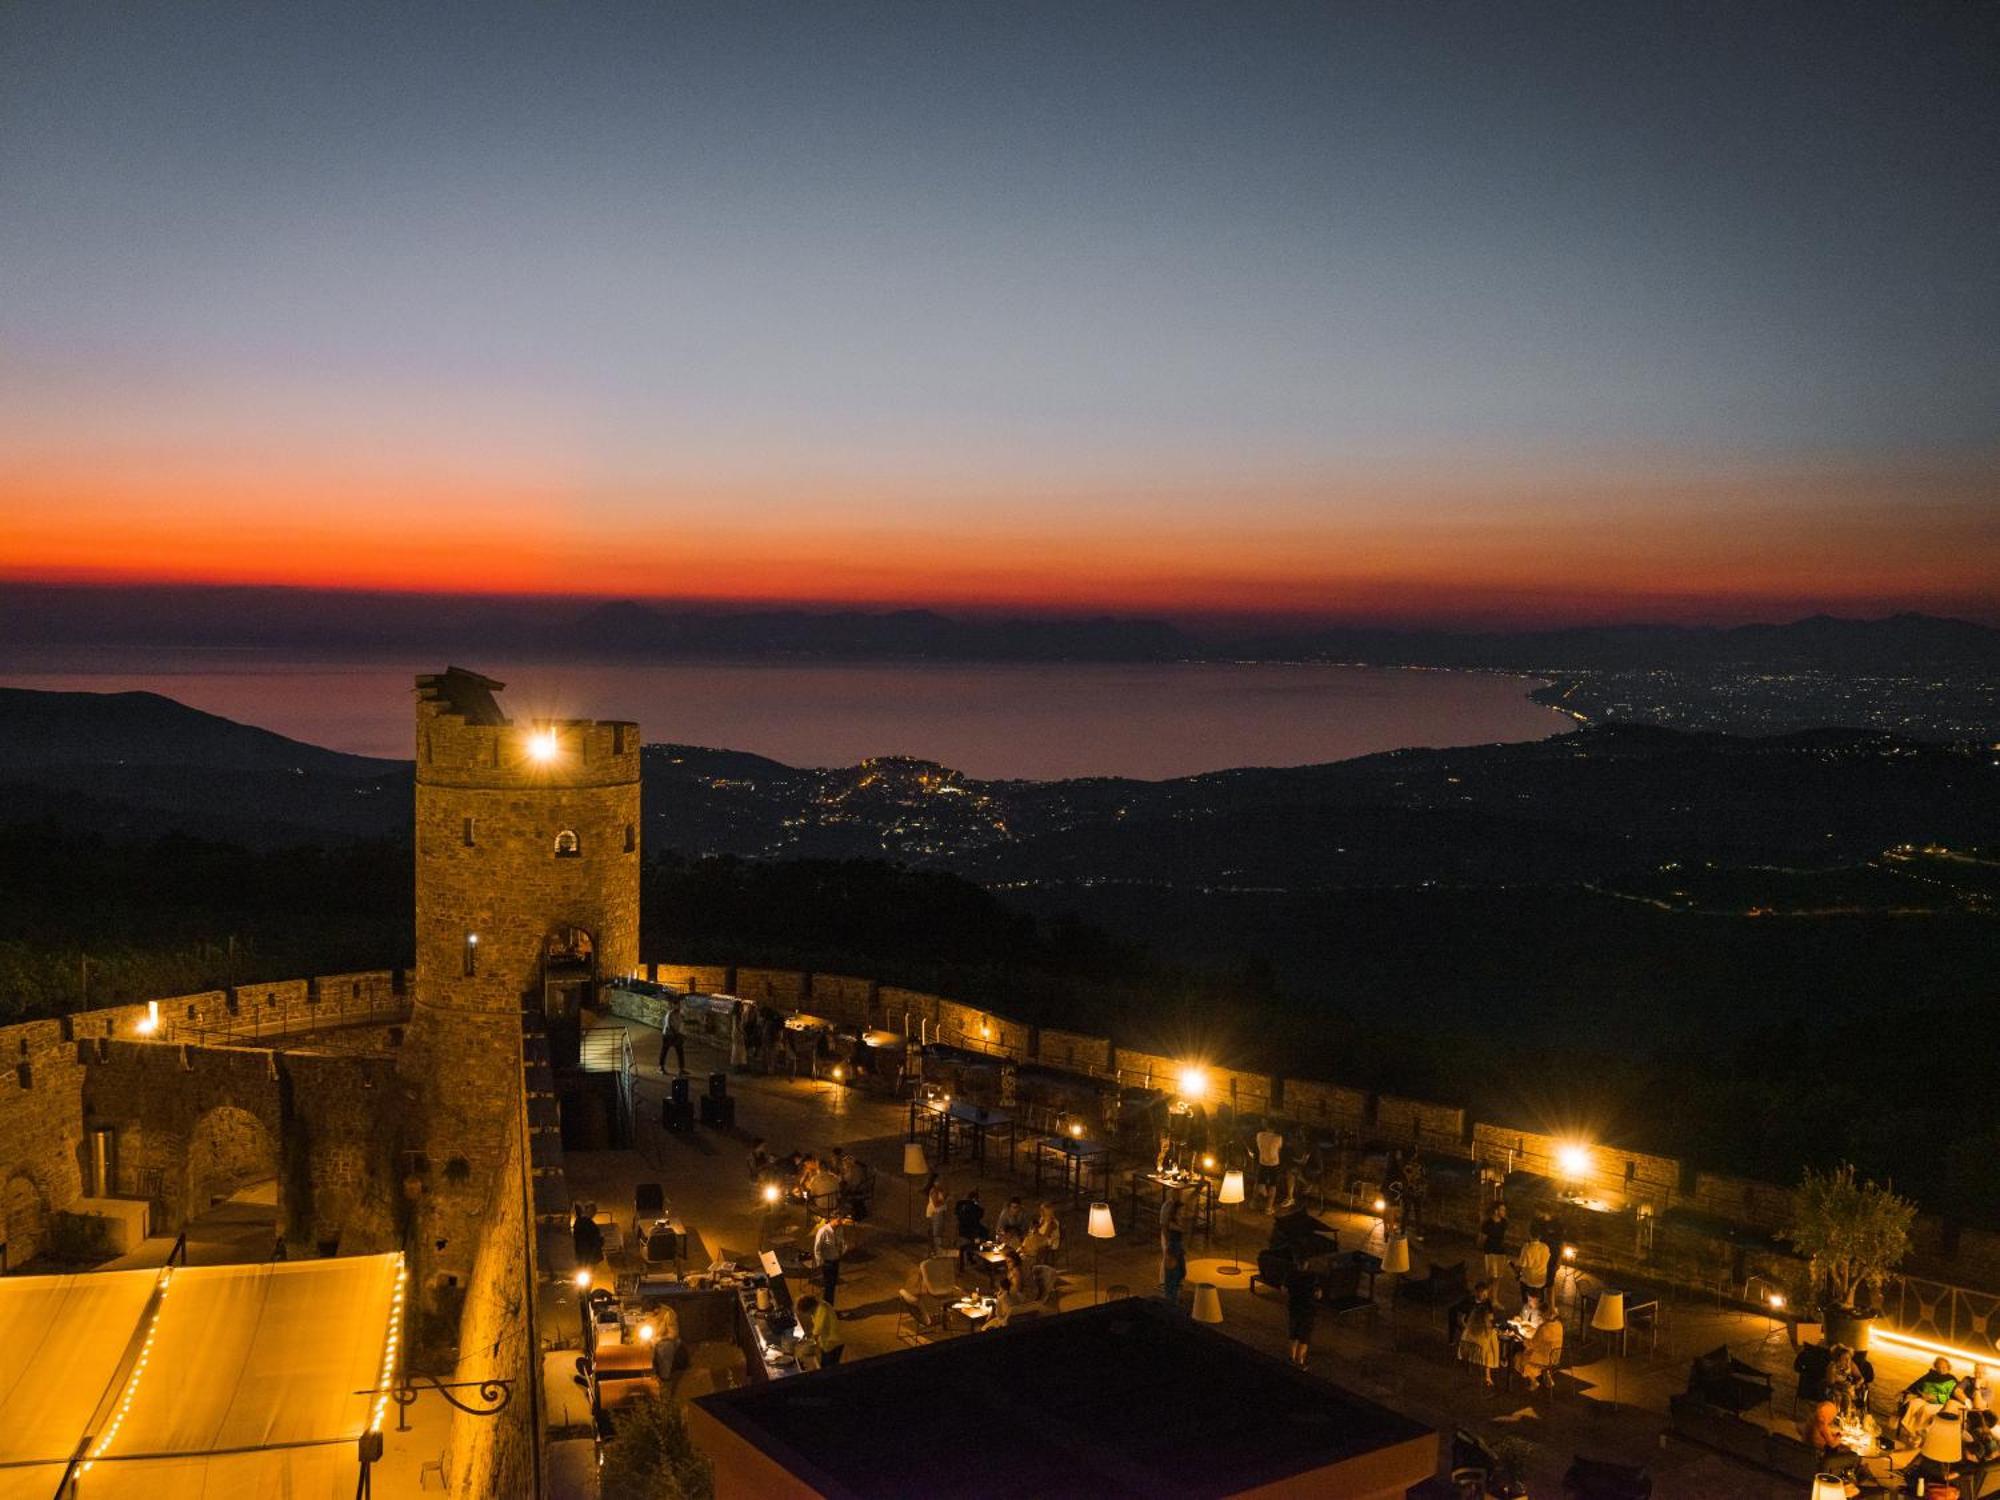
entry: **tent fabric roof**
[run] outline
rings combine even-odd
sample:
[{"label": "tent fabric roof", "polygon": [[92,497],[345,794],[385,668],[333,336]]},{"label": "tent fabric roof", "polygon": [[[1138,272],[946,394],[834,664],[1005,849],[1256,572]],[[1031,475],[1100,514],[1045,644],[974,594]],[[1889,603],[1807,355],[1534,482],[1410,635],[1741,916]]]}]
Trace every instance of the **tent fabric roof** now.
[{"label": "tent fabric roof", "polygon": [[88,1452],[76,1486],[78,1500],[137,1500],[265,1494],[313,1500],[347,1500],[356,1480],[355,1440],[369,1425],[373,1400],[363,1393],[379,1383],[392,1306],[402,1277],[401,1257],[392,1254],[316,1261],[0,1279],[0,1500],[51,1500],[70,1458]]}]

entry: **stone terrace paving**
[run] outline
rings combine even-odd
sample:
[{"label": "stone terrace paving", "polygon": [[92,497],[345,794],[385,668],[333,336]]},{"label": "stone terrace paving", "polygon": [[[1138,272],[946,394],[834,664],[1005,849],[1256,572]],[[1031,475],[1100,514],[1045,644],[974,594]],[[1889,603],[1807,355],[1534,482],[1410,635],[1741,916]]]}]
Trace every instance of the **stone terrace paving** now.
[{"label": "stone terrace paving", "polygon": [[[1535,1450],[1525,1475],[1535,1496],[1560,1494],[1562,1474],[1575,1454],[1645,1465],[1657,1496],[1710,1500],[1797,1500],[1807,1486],[1666,1434],[1669,1397],[1685,1389],[1691,1358],[1718,1345],[1773,1374],[1776,1399],[1752,1415],[1775,1429],[1791,1430],[1795,1380],[1786,1333],[1770,1319],[1718,1304],[1711,1294],[1660,1291],[1663,1319],[1656,1349],[1637,1333],[1615,1373],[1598,1340],[1565,1305],[1570,1352],[1553,1397],[1512,1388],[1489,1392],[1446,1351],[1441,1310],[1392,1303],[1387,1275],[1379,1278],[1377,1320],[1319,1318],[1311,1370],[1448,1434],[1463,1425],[1492,1440],[1513,1434]],[[926,1251],[921,1208],[901,1171],[908,1102],[808,1078],[732,1075],[736,1129],[671,1135],[656,1128],[664,1082],[655,1067],[657,1032],[626,1020],[639,1070],[640,1150],[568,1153],[566,1163],[570,1192],[629,1222],[636,1183],[661,1181],[671,1205],[699,1243],[689,1247],[690,1268],[723,1253],[750,1258],[762,1243],[805,1245],[812,1229],[805,1211],[787,1202],[767,1220],[748,1173],[749,1142],[761,1135],[775,1154],[843,1146],[873,1166],[878,1178],[870,1218],[851,1229],[838,1298],[849,1362],[900,1348],[898,1291]],[[1081,1206],[1066,1211],[1062,1307],[1091,1303],[1093,1247],[1100,1254],[1100,1285],[1146,1295],[1158,1290],[1158,1241],[1151,1223],[1130,1227],[1119,1204],[1119,1238],[1104,1243],[1085,1237]],[[1271,1222],[1252,1202],[1221,1211],[1214,1241],[1191,1237],[1189,1283],[1205,1281],[1224,1257],[1252,1264]],[[1279,1359],[1286,1356],[1285,1301],[1275,1290],[1247,1291],[1223,1290],[1223,1331]],[[1013,1180],[997,1154],[981,1176],[955,1153],[944,1181],[953,1201],[976,1183],[991,1221],[1013,1192],[1035,1206],[1033,1180]],[[694,1366],[675,1382],[682,1399],[743,1379],[738,1346],[704,1343],[689,1351]],[[1421,1277],[1429,1260],[1480,1262],[1468,1237],[1434,1228],[1425,1244],[1412,1244],[1412,1274]],[[576,1343],[576,1294],[560,1283],[544,1291],[544,1337]],[[1382,1251],[1382,1224],[1372,1216],[1329,1210],[1344,1247]],[[1877,1393],[1899,1390],[1921,1368],[1916,1360],[1876,1350]],[[711,1037],[688,1036],[690,1081],[726,1067],[725,1050]],[[1448,1441],[1441,1444],[1438,1494],[1447,1494]],[[1637,1302],[1646,1288],[1630,1279],[1615,1283]],[[1501,1291],[1508,1306],[1517,1295],[1511,1278]],[[1596,1285],[1587,1264],[1580,1269],[1585,1288]]]}]

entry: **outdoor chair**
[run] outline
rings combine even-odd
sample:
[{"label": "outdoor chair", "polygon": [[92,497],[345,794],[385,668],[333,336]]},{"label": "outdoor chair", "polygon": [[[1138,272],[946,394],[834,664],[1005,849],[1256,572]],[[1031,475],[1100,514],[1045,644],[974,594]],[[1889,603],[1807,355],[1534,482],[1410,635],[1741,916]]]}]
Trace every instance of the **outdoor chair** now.
[{"label": "outdoor chair", "polygon": [[1320,1281],[1320,1296],[1323,1312],[1335,1320],[1357,1312],[1364,1312],[1372,1326],[1377,1314],[1377,1303],[1373,1297],[1365,1295],[1360,1292],[1361,1266],[1351,1264],[1336,1267],[1323,1275]]},{"label": "outdoor chair", "polygon": [[635,1240],[640,1238],[644,1227],[664,1217],[666,1205],[663,1186],[658,1183],[640,1183],[635,1186],[632,1236]]},{"label": "outdoor chair", "polygon": [[924,1295],[949,1301],[961,1295],[957,1280],[958,1261],[953,1255],[927,1257],[917,1268],[917,1290]]},{"label": "outdoor chair", "polygon": [[1771,1402],[1773,1395],[1773,1385],[1769,1374],[1730,1355],[1726,1344],[1698,1357],[1692,1362],[1688,1393],[1709,1405],[1739,1415]]}]

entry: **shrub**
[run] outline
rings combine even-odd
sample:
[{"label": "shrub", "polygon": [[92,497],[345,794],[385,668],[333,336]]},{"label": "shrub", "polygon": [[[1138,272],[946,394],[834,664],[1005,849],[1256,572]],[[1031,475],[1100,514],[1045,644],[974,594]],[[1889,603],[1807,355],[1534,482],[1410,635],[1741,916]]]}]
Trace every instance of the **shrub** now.
[{"label": "shrub", "polygon": [[713,1464],[695,1449],[688,1434],[684,1413],[667,1397],[661,1396],[627,1405],[614,1415],[615,1437],[606,1447],[601,1475],[601,1500],[713,1500]]}]

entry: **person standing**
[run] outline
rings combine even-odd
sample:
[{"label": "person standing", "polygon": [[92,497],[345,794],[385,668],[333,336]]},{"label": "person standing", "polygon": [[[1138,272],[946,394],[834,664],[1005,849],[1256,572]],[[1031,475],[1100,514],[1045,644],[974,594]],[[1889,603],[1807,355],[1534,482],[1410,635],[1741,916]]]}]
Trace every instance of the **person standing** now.
[{"label": "person standing", "polygon": [[925,1189],[925,1212],[930,1231],[932,1254],[943,1254],[948,1241],[950,1214],[948,1195],[938,1174],[932,1173]]},{"label": "person standing", "polygon": [[844,1353],[844,1339],[838,1325],[838,1318],[831,1303],[809,1293],[799,1299],[796,1309],[797,1321],[804,1336],[812,1340],[817,1347],[820,1368],[831,1368],[839,1363]]},{"label": "person standing", "polygon": [[1546,1295],[1552,1271],[1551,1257],[1546,1242],[1539,1238],[1530,1238],[1524,1242],[1516,1257],[1515,1268],[1519,1280],[1524,1308],[1530,1301],[1541,1304],[1545,1315],[1552,1311],[1552,1302]]},{"label": "person standing", "polygon": [[602,1261],[604,1254],[604,1241],[602,1229],[581,1201],[574,1204],[571,1229],[575,1265],[580,1270],[591,1270]]},{"label": "person standing", "polygon": [[1459,1355],[1468,1365],[1479,1368],[1485,1388],[1492,1389],[1494,1371],[1499,1366],[1499,1342],[1497,1322],[1490,1301],[1476,1300],[1466,1317],[1459,1343]]},{"label": "person standing", "polygon": [[1488,1208],[1480,1226],[1480,1247],[1484,1258],[1486,1278],[1497,1291],[1507,1268],[1506,1239],[1509,1225],[1505,1201],[1496,1199]]},{"label": "person standing", "polygon": [[1161,1277],[1162,1295],[1171,1305],[1178,1306],[1179,1293],[1187,1272],[1187,1264],[1181,1200],[1176,1196],[1168,1204],[1162,1216],[1161,1227]]},{"label": "person standing", "polygon": [[1281,1172],[1284,1136],[1274,1128],[1273,1122],[1267,1119],[1253,1138],[1257,1159],[1257,1182],[1260,1201],[1265,1213],[1274,1213]]},{"label": "person standing", "polygon": [[821,1270],[822,1296],[829,1309],[836,1303],[840,1264],[846,1248],[846,1244],[843,1228],[847,1221],[844,1217],[837,1214],[822,1221],[815,1233],[812,1244],[813,1255]]},{"label": "person standing", "polygon": [[732,1005],[730,1013],[731,1040],[730,1057],[731,1071],[741,1072],[746,1068],[748,1060],[748,1044],[742,1007]]},{"label": "person standing", "polygon": [[1286,1275],[1284,1285],[1287,1301],[1290,1362],[1299,1369],[1306,1369],[1309,1354],[1309,1347],[1316,1320],[1316,1304],[1319,1294],[1319,1277],[1302,1260],[1295,1258]]},{"label": "person standing", "polygon": [[665,1074],[668,1054],[670,1050],[675,1054],[679,1074],[686,1075],[684,1027],[685,1023],[683,998],[676,994],[668,997],[661,1027],[661,1040],[658,1068],[661,1073]]}]

